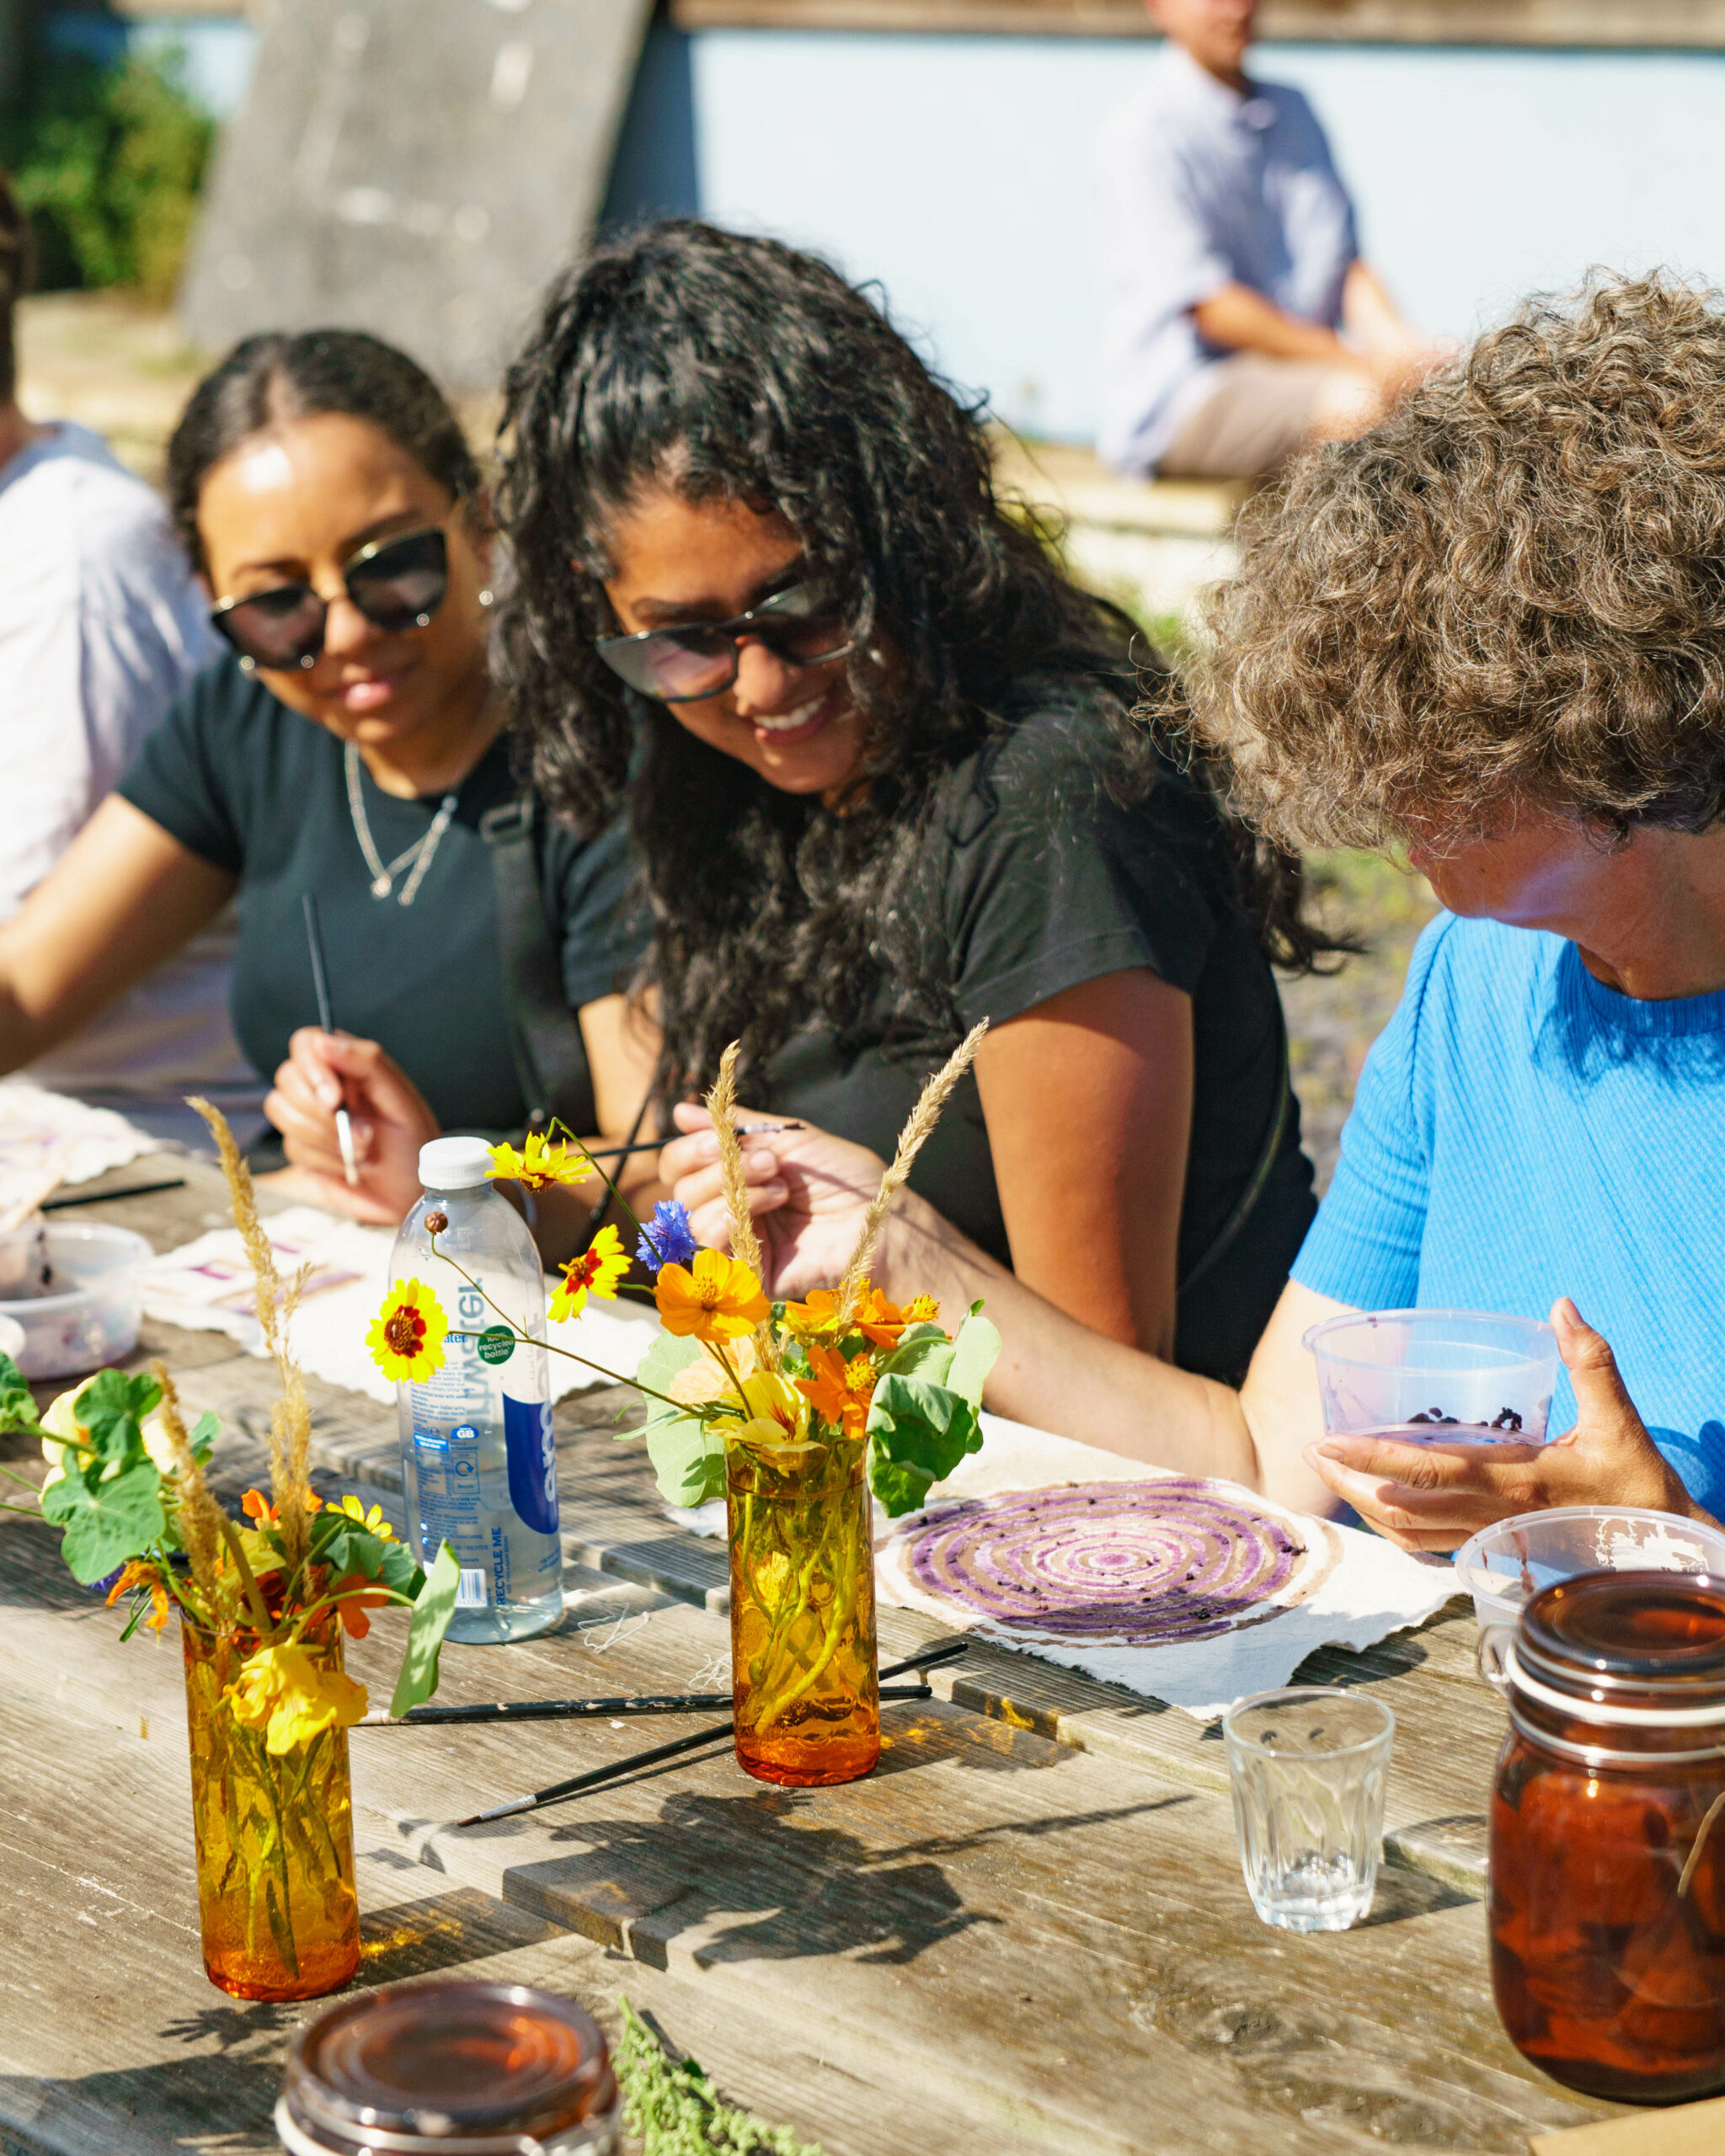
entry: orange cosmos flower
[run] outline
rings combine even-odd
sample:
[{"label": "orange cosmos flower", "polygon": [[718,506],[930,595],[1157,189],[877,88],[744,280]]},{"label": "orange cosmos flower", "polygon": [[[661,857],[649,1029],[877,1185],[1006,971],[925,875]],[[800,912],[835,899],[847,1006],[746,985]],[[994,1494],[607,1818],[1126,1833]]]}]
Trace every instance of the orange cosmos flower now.
[{"label": "orange cosmos flower", "polygon": [[[241,1501],[243,1512],[260,1528],[277,1524],[277,1507],[264,1498],[259,1490],[253,1487],[244,1493]],[[323,1501],[313,1493],[307,1492],[305,1501],[307,1514],[312,1514],[322,1509]]]},{"label": "orange cosmos flower", "polygon": [[590,1293],[606,1299],[617,1299],[618,1283],[629,1269],[631,1260],[622,1246],[619,1231],[614,1225],[607,1225],[601,1229],[585,1253],[563,1268],[564,1280],[554,1294],[549,1312],[552,1322],[562,1322],[579,1315]]},{"label": "orange cosmos flower", "polygon": [[655,1288],[655,1301],[665,1329],[678,1337],[693,1337],[704,1342],[744,1337],[768,1319],[771,1306],[757,1277],[746,1265],[713,1249],[697,1251],[692,1267],[668,1264],[661,1269]]},{"label": "orange cosmos flower", "polygon": [[816,1413],[831,1426],[841,1428],[848,1438],[859,1437],[865,1425],[877,1374],[871,1358],[863,1354],[845,1360],[833,1348],[812,1344],[808,1350],[813,1378],[796,1380],[798,1389],[809,1399]]},{"label": "orange cosmos flower", "polygon": [[144,1620],[148,1628],[159,1633],[168,1623],[171,1605],[166,1586],[150,1566],[135,1559],[128,1562],[115,1580],[107,1597],[107,1605],[111,1607],[122,1593],[145,1584],[150,1588],[153,1607],[152,1614]]}]

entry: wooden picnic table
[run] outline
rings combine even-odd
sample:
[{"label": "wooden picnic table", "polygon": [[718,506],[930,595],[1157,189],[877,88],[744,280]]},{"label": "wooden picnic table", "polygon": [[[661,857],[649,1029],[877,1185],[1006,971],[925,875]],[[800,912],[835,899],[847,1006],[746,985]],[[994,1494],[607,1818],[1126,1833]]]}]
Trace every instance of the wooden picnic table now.
[{"label": "wooden picnic table", "polygon": [[[1484,1816],[1503,1711],[1474,1670],[1474,1624],[1455,1603],[1439,1618],[1359,1655],[1326,1650],[1303,1665],[1302,1678],[1372,1687],[1397,1714],[1385,1865],[1370,1919],[1348,1934],[1303,1939],[1258,1924],[1241,1881],[1220,1735],[1162,1705],[985,1644],[932,1677],[935,1700],[884,1709],[884,1756],[871,1779],[836,1790],[785,1791],[745,1779],[727,1752],[650,1772],[543,1813],[457,1833],[448,1821],[712,1719],[356,1731],[351,1735],[365,1985],[441,1972],[525,1980],[579,1999],[614,2033],[622,1994],[730,2097],[840,2156],[879,2152],[1178,2152],[1525,2151],[1528,2134],[1610,2115],[1525,2066],[1502,2034],[1491,2002],[1482,1904]],[[248,2006],[210,1987],[200,1961],[180,1660],[173,1634],[120,1644],[117,1616],[68,1579],[47,1530],[0,1513],[0,2145],[7,2156],[266,2151],[286,2046],[321,2005]],[[728,1678],[724,1552],[666,1518],[641,1448],[615,1436],[624,1394],[573,1395],[557,1411],[569,1614],[559,1633],[510,1648],[446,1648],[444,1700],[724,1688]],[[166,1358],[190,1407],[222,1414],[224,1489],[261,1481],[273,1370],[222,1336],[148,1326],[138,1355]],[[319,1482],[401,1504],[393,1411],[312,1379]],[[183,1190],[89,1208],[171,1248],[227,1217],[220,1178],[196,1163],[143,1161],[112,1181],[184,1171]],[[350,1652],[349,1668],[387,1698],[403,1620],[392,1613]],[[941,1633],[922,1616],[882,1611],[882,1660],[901,1658]]]}]

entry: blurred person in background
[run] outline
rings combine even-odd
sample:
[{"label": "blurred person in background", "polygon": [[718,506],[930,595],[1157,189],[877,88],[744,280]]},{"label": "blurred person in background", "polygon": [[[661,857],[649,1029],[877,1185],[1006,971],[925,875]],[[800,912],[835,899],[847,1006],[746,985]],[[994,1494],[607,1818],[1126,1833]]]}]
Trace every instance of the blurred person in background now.
[{"label": "blurred person in background", "polygon": [[[168,446],[167,480],[174,524],[226,644],[178,698],[118,785],[0,935],[0,1070],[30,1061],[109,1004],[127,983],[168,958],[238,898],[233,1022],[254,1071],[276,1081],[264,1106],[288,1162],[280,1187],[360,1219],[394,1224],[419,1197],[418,1147],[445,1129],[503,1139],[553,1113],[579,1134],[628,1125],[645,1094],[657,1043],[649,1027],[626,1027],[617,984],[639,957],[627,926],[628,846],[617,831],[582,841],[536,813],[502,739],[508,710],[489,672],[491,522],[480,472],[448,403],[412,359],[362,332],[332,330],[247,339],[195,389]],[[535,1224],[547,1256],[585,1228],[599,1185],[543,1193]],[[318,897],[337,1032],[319,1029],[303,899]],[[350,1110],[358,1181],[347,1182],[334,1115]]]},{"label": "blurred person in background", "polygon": [[1444,353],[1411,329],[1359,252],[1353,206],[1313,109],[1297,88],[1252,79],[1245,68],[1258,0],[1146,0],[1151,22],[1167,35],[1145,86],[1107,129],[1101,160],[1104,251],[1111,290],[1101,455],[1125,474],[1212,478],[1272,476],[1308,436],[1348,436],[1370,425]]},{"label": "blurred person in background", "polygon": [[[67,420],[33,424],[16,403],[14,307],[30,282],[29,221],[0,173],[0,798],[6,804],[6,845],[0,855],[0,921],[15,915],[129,766],[174,700],[216,649],[203,603],[157,494],[119,463],[98,435]],[[204,1135],[181,1097],[198,1090],[222,1102],[243,1130],[260,1127],[261,1086],[237,1046],[226,1011],[234,926],[226,915],[121,993],[100,1016],[63,1038],[26,1074],[43,1085],[120,1111],[158,1137]]]}]

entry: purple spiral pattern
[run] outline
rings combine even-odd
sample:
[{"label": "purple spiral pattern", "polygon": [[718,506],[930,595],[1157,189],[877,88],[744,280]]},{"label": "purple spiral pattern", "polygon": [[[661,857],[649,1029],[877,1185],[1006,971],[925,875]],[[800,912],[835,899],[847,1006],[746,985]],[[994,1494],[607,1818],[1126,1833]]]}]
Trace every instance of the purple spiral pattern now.
[{"label": "purple spiral pattern", "polygon": [[1290,1586],[1308,1551],[1293,1523],[1256,1511],[1206,1480],[1171,1477],[1150,1482],[1091,1483],[961,1502],[912,1533],[904,1551],[907,1574],[919,1589],[970,1610],[1008,1630],[1058,1640],[1149,1646],[1208,1639],[1262,1613],[1262,1604]]}]

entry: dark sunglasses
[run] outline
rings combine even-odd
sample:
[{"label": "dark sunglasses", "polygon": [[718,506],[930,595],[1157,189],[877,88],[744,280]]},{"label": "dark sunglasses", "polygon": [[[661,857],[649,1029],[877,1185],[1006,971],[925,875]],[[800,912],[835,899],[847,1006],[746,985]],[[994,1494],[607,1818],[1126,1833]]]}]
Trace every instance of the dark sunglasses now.
[{"label": "dark sunglasses", "polygon": [[[444,531],[434,527],[366,545],[343,567],[343,582],[350,601],[369,622],[388,633],[428,626],[446,594],[448,581],[447,546]],[[328,605],[309,583],[302,581],[219,600],[211,610],[211,624],[240,654],[243,668],[311,669],[323,649]]]},{"label": "dark sunglasses", "polygon": [[631,688],[664,702],[700,699],[727,689],[736,680],[743,639],[759,641],[782,659],[802,667],[844,657],[852,648],[841,607],[826,584],[812,580],[791,585],[736,618],[596,638],[593,648],[606,666]]}]

